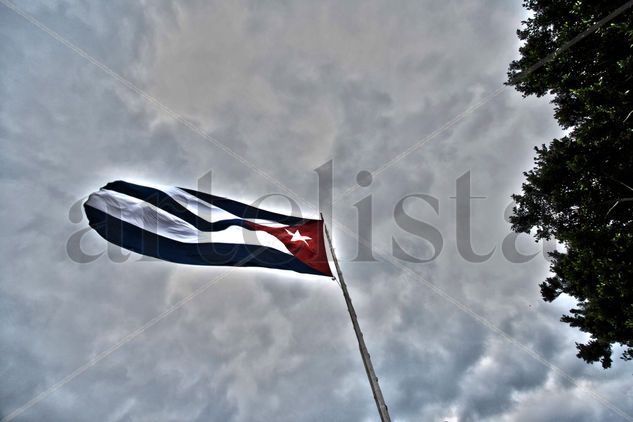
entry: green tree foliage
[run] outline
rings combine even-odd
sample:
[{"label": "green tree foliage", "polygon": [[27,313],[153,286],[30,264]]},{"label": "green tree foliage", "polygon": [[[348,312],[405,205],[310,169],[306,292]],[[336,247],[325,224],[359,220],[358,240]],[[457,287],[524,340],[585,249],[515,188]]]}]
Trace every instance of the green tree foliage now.
[{"label": "green tree foliage", "polygon": [[566,252],[554,252],[551,267],[553,274],[540,285],[543,299],[551,302],[563,293],[576,297],[579,304],[560,320],[592,335],[586,344],[577,344],[578,356],[589,363],[600,361],[604,369],[611,366],[612,346],[618,343],[624,347],[623,360],[633,360],[633,93],[633,9],[629,8],[568,48],[566,44],[617,9],[624,1],[606,1],[526,0],[523,5],[532,13],[517,32],[521,41],[520,58],[509,65],[509,83],[524,95],[552,95],[556,120],[567,131],[567,135],[536,148],[535,167],[524,174],[526,178],[521,194],[512,196],[517,204],[511,222],[515,231],[528,233],[534,230],[538,239],[555,238],[564,244]]}]

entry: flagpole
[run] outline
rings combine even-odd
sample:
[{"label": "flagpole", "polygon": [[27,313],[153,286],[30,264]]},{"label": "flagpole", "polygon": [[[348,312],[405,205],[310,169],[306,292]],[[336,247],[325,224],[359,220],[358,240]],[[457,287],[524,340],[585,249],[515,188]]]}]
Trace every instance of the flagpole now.
[{"label": "flagpole", "polygon": [[325,232],[338,276],[339,281],[352,323],[357,339],[360,352],[368,379],[371,387],[376,405],[382,422],[391,422],[390,417],[373,366],[371,362],[370,356],[364,341],[363,335],[357,319],[355,311],[337,259],[335,254],[332,242],[324,220],[322,214],[321,215]]}]

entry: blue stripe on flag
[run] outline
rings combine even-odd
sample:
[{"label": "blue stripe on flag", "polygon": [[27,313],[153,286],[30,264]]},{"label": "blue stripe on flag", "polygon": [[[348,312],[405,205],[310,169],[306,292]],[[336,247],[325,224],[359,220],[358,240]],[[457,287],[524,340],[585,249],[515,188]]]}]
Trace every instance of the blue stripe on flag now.
[{"label": "blue stripe on flag", "polygon": [[134,252],[164,260],[183,264],[213,266],[250,266],[290,270],[306,274],[324,275],[293,256],[269,247],[257,245],[222,243],[189,243],[181,242],[160,236],[119,219],[90,206],[84,204],[85,212],[92,228],[108,241]]},{"label": "blue stripe on flag", "polygon": [[297,225],[306,223],[311,220],[298,217],[285,215],[261,209],[233,200],[185,188],[178,188],[206,202],[222,209],[238,217],[248,219],[260,219],[267,220],[286,225]]}]

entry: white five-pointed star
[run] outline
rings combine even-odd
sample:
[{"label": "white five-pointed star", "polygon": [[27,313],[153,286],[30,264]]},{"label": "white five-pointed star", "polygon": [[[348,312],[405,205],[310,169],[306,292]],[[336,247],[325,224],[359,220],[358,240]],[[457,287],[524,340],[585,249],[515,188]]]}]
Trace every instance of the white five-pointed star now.
[{"label": "white five-pointed star", "polygon": [[311,237],[305,236],[300,234],[299,230],[293,233],[289,230],[285,229],[288,234],[292,236],[291,241],[295,242],[298,241],[303,241],[307,246],[308,244],[307,240],[311,240]]}]

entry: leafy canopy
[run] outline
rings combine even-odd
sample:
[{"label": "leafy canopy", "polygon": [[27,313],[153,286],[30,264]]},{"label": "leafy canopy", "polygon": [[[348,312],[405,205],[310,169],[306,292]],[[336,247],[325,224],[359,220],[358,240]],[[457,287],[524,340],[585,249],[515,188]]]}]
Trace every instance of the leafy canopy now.
[{"label": "leafy canopy", "polygon": [[[520,58],[509,65],[508,82],[524,95],[552,95],[556,120],[569,134],[536,148],[535,167],[526,173],[521,195],[513,195],[516,205],[511,222],[515,231],[528,233],[535,228],[537,238],[555,238],[564,244],[566,251],[552,253],[552,275],[540,285],[544,300],[553,301],[562,293],[576,297],[578,304],[560,319],[592,336],[586,344],[577,344],[578,356],[590,364],[599,360],[605,369],[611,366],[612,345],[618,343],[624,346],[623,360],[633,360],[633,93],[633,9],[629,8],[569,48],[566,44],[621,6],[620,2],[594,0],[590,1],[526,0],[523,5],[532,13],[517,32],[521,41]],[[541,67],[533,67],[549,57]]]}]

